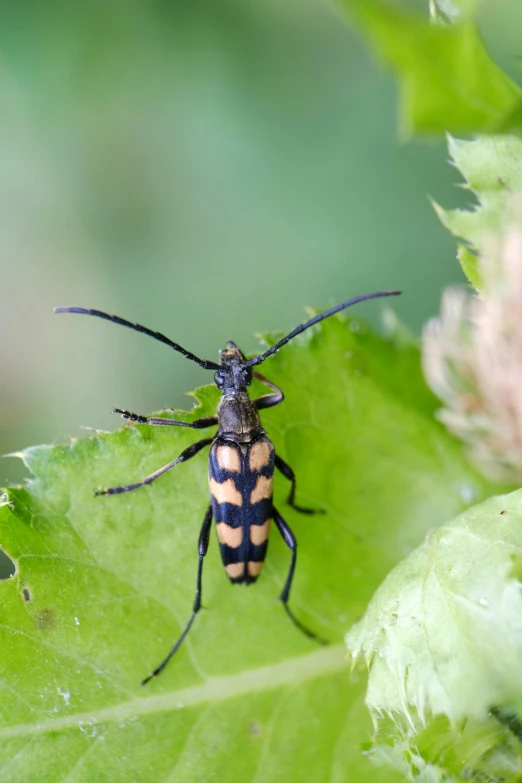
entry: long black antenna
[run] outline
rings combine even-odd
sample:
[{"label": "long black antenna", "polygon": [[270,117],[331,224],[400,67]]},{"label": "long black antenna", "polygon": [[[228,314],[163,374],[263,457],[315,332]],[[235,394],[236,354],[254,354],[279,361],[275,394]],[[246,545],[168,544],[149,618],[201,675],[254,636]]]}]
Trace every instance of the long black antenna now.
[{"label": "long black antenna", "polygon": [[83,314],[98,317],[106,320],[145,334],[167,345],[183,355],[186,358],[196,363],[204,369],[218,370],[220,365],[209,360],[203,360],[185,349],[162,334],[151,330],[136,323],[130,322],[117,316],[111,315],[95,309],[88,309],[77,307],[58,307],[53,309],[55,313],[70,313]]},{"label": "long black antenna", "polygon": [[314,317],[305,323],[298,326],[291,332],[262,354],[251,358],[245,362],[245,366],[257,366],[270,356],[274,354],[283,346],[296,336],[300,334],[310,327],[334,314],[362,301],[384,297],[400,295],[403,292],[399,290],[392,290],[360,295],[336,306]]}]

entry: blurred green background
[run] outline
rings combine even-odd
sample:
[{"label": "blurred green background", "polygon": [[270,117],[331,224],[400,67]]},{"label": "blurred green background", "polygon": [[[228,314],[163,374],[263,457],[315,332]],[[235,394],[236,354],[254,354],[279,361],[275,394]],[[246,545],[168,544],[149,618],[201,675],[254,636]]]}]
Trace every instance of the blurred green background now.
[{"label": "blurred green background", "polygon": [[[112,404],[144,414],[168,406],[191,406],[183,392],[212,379],[208,374],[152,340],[95,319],[51,314],[54,305],[77,305],[107,310],[161,331],[200,355],[214,360],[226,339],[235,339],[246,352],[256,349],[255,332],[289,329],[304,319],[303,305],[324,308],[360,292],[402,286],[405,296],[393,302],[401,318],[415,330],[436,311],[443,286],[462,279],[455,258],[455,244],[436,219],[427,196],[451,207],[467,200],[454,185],[460,177],[448,164],[444,140],[399,142],[395,128],[395,86],[392,78],[377,67],[362,42],[334,6],[312,0],[194,0],[190,2],[25,0],[0,4],[0,240],[1,300],[0,453],[81,434],[80,425],[109,429],[121,423],[109,413]],[[480,18],[481,30],[498,61],[515,70],[522,19],[520,2],[484,3]],[[20,463],[6,458],[0,464],[0,481],[17,480],[24,474]],[[382,302],[359,306],[358,312],[377,322]]]}]

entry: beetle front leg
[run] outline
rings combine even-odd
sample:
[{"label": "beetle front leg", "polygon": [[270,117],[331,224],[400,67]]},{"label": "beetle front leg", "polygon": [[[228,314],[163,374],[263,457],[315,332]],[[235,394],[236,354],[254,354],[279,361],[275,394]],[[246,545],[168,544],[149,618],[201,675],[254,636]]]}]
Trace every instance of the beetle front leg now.
[{"label": "beetle front leg", "polygon": [[282,390],[260,373],[254,371],[252,376],[265,385],[272,389],[273,393],[264,395],[253,400],[255,407],[259,410],[275,406],[284,401],[284,394]]},{"label": "beetle front leg", "polygon": [[148,476],[144,480],[129,485],[107,488],[95,492],[95,496],[119,494],[133,490],[150,484],[156,479],[179,463],[186,461],[196,455],[203,448],[212,442],[214,438],[207,438],[193,444],[184,450],[177,459],[171,462]]}]

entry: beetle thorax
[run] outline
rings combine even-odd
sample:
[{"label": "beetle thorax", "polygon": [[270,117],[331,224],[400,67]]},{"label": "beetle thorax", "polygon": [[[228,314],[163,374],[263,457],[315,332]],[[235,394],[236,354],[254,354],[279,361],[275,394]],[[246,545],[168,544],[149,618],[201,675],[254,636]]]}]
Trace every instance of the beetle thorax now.
[{"label": "beetle thorax", "polygon": [[248,442],[263,431],[257,409],[248,396],[246,391],[227,393],[221,399],[217,412],[219,427],[219,434],[231,440],[238,442]]}]

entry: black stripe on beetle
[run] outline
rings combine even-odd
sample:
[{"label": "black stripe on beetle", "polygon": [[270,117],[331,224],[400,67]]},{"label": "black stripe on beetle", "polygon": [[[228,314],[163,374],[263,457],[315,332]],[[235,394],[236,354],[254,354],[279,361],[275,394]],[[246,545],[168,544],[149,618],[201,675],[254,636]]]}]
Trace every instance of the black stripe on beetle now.
[{"label": "black stripe on beetle", "polygon": [[[361,301],[400,294],[397,290],[371,293],[352,298],[301,324],[265,352],[248,359],[232,341],[220,353],[220,364],[199,358],[160,333],[98,310],[70,307],[55,308],[56,313],[75,313],[95,316],[143,333],[167,345],[205,369],[215,370],[214,380],[222,395],[215,417],[205,417],[190,423],[161,418],[146,417],[120,409],[113,410],[127,420],[153,426],[178,426],[196,429],[218,426],[216,436],[198,441],[187,448],[177,458],[139,482],[97,491],[96,495],[121,494],[149,484],[179,463],[189,459],[210,444],[209,467],[209,484],[211,499],[199,534],[197,580],[196,593],[191,615],[183,631],[163,661],[142,681],[144,685],[162,671],[184,641],[201,607],[203,561],[208,548],[212,521],[214,517],[224,570],[231,582],[238,584],[251,584],[259,577],[266,554],[272,521],[291,552],[290,567],[279,599],[293,624],[312,640],[325,643],[295,617],[288,605],[289,597],[296,564],[297,540],[289,527],[272,502],[273,476],[275,467],[292,483],[287,503],[302,514],[322,513],[294,503],[296,480],[292,468],[278,455],[261,425],[259,411],[280,404],[284,399],[283,391],[254,369],[296,336],[320,321]],[[272,391],[251,401],[247,391],[254,377]]]}]

